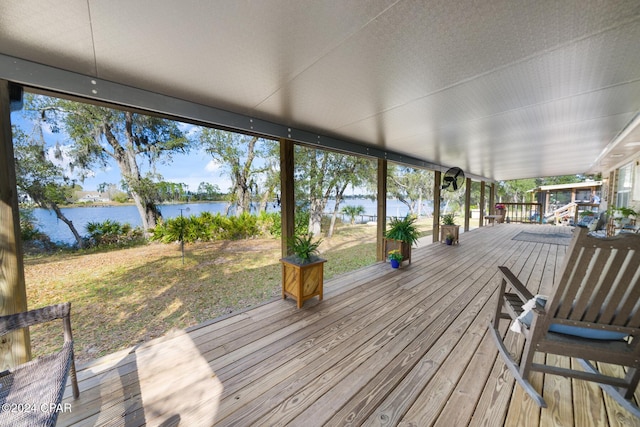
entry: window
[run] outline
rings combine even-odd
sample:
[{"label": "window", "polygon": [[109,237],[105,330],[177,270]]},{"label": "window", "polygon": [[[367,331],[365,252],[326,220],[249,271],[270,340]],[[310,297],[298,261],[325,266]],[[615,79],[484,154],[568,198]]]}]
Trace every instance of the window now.
[{"label": "window", "polygon": [[631,200],[632,181],[633,163],[629,163],[618,170],[617,193],[616,203],[615,206],[618,207],[628,207]]},{"label": "window", "polygon": [[632,200],[635,201],[640,201],[640,160],[636,160],[634,169],[635,171],[634,175],[633,188],[633,193]]}]

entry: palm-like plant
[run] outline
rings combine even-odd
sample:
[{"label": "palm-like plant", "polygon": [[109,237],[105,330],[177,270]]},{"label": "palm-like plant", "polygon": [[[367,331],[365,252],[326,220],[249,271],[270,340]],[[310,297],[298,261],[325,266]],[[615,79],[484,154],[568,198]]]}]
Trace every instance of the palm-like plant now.
[{"label": "palm-like plant", "polygon": [[355,222],[355,218],[356,216],[364,214],[365,210],[365,209],[362,205],[354,206],[349,205],[344,207],[343,206],[342,213],[349,216],[350,218],[351,224],[352,226]]},{"label": "palm-like plant", "polygon": [[450,213],[442,216],[442,224],[445,225],[455,225],[455,213]]},{"label": "palm-like plant", "polygon": [[310,262],[312,256],[318,254],[318,249],[323,239],[319,239],[314,242],[312,233],[305,235],[297,235],[288,239],[288,249],[304,263]]},{"label": "palm-like plant", "polygon": [[416,217],[408,214],[403,218],[392,218],[389,224],[389,228],[386,233],[386,238],[389,239],[402,241],[411,245],[417,243],[420,233],[415,225]]}]

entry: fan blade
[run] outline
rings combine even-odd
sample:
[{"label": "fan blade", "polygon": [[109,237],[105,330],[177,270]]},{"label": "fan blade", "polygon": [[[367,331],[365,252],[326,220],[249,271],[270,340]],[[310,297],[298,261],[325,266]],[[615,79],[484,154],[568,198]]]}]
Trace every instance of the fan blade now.
[{"label": "fan blade", "polygon": [[453,182],[452,180],[453,189],[454,191],[458,190],[458,185],[456,180],[454,180]]}]

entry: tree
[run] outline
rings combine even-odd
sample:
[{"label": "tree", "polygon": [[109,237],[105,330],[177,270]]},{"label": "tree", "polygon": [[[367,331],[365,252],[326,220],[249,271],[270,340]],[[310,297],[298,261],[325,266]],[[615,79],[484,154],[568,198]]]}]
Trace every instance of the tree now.
[{"label": "tree", "polygon": [[225,166],[231,180],[231,204],[235,206],[235,215],[240,216],[245,212],[250,213],[253,195],[258,193],[259,175],[266,171],[265,167],[254,164],[255,157],[262,158],[267,156],[267,140],[262,139],[255,136],[244,135],[211,128],[202,128],[199,139],[208,154]]},{"label": "tree", "polygon": [[296,146],[294,151],[295,163],[295,172],[297,184],[297,192],[301,195],[295,198],[300,202],[308,203],[309,211],[309,233],[318,236],[321,232],[321,222],[327,202],[333,190],[335,181],[335,176],[330,169],[334,163],[334,159],[331,152],[325,150]]},{"label": "tree", "polygon": [[188,199],[188,185],[184,183],[178,183],[163,181],[156,183],[158,195],[158,199],[161,201],[182,201]]},{"label": "tree", "polygon": [[[344,198],[344,193],[348,185],[359,186],[374,180],[370,172],[376,170],[372,166],[371,161],[365,158],[348,155],[343,155],[335,154],[339,157],[339,161],[334,172],[336,175],[334,183],[334,190],[333,194],[335,202],[334,209],[332,215],[329,229],[327,233],[327,238],[333,235],[336,219],[339,212],[341,203]],[[364,209],[362,206],[357,207]]]},{"label": "tree", "polygon": [[526,193],[538,186],[540,180],[536,179],[517,179],[515,180],[503,181],[499,183],[498,192],[499,196],[503,196],[505,200],[500,200],[505,202],[524,203],[528,202]]},{"label": "tree", "polygon": [[68,226],[80,248],[84,247],[84,241],[71,221],[61,211],[58,204],[65,203],[71,196],[74,189],[73,182],[65,176],[63,170],[46,157],[44,140],[40,123],[36,123],[34,128],[35,138],[30,138],[20,129],[13,127],[13,138],[16,167],[16,180],[18,189],[29,195],[36,204],[45,209],[53,210],[58,218]]},{"label": "tree", "polygon": [[296,146],[295,155],[296,195],[299,204],[308,205],[309,211],[309,232],[319,236],[321,232],[321,223],[328,200],[334,196],[335,204],[330,227],[327,233],[327,237],[331,237],[336,217],[340,210],[340,205],[346,189],[350,184],[358,186],[366,181],[370,170],[373,170],[369,161],[360,157],[352,156],[319,149]]},{"label": "tree", "polygon": [[215,200],[220,197],[221,193],[220,189],[217,185],[205,182],[201,182],[198,187],[197,192],[197,198],[200,200],[208,200],[210,201]]},{"label": "tree", "polygon": [[267,141],[265,148],[266,157],[264,159],[266,163],[264,169],[264,180],[262,184],[258,183],[258,190],[260,197],[259,212],[266,212],[269,202],[273,200],[274,206],[280,205],[280,200],[276,195],[280,187],[280,169],[279,144],[275,141]]},{"label": "tree", "polygon": [[[433,200],[434,173],[430,171],[402,166],[393,164],[388,166],[388,195],[397,199],[408,207],[410,215],[421,215],[423,200]],[[443,197],[447,195],[443,194]]]},{"label": "tree", "polygon": [[123,179],[138,209],[144,230],[154,227],[161,214],[156,205],[157,195],[153,174],[142,175],[139,163],[144,158],[152,170],[158,161],[170,161],[172,152],[186,152],[191,144],[179,128],[176,122],[146,115],[67,100],[40,96],[28,96],[26,100],[26,109],[35,112],[38,116],[46,119],[54,132],[65,131],[73,142],[73,148],[70,154],[72,158],[71,166],[77,168],[83,177],[93,166],[105,167],[112,158],[119,167]]}]

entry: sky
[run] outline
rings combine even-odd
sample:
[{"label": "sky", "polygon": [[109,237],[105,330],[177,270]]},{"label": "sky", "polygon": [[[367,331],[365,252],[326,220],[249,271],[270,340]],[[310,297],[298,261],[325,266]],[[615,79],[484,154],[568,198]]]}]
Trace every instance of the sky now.
[{"label": "sky", "polygon": [[[171,162],[157,162],[155,171],[162,176],[164,181],[187,184],[190,191],[197,191],[200,182],[207,182],[217,185],[224,192],[228,191],[231,183],[220,164],[202,149],[195,149],[186,154],[178,153],[173,154]],[[105,169],[97,168],[91,171],[90,176],[78,183],[86,191],[96,191],[101,182],[112,183],[120,186],[121,177],[120,170],[113,160]],[[51,160],[57,163],[53,155],[53,148],[57,142],[64,146],[68,144],[68,138],[63,132],[55,133],[45,126],[43,130],[46,144],[50,148],[49,152]],[[18,126],[27,134],[32,133],[33,125],[19,110],[11,114],[12,124]],[[180,123],[181,130],[186,133],[195,133],[196,126]],[[143,176],[149,169],[149,164],[142,159],[139,163]],[[67,174],[73,179],[77,179],[79,175],[67,170]],[[64,163],[59,165],[65,167]]]}]

